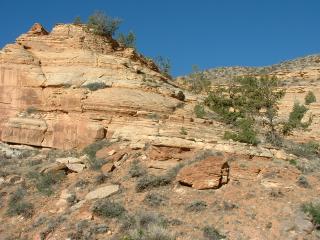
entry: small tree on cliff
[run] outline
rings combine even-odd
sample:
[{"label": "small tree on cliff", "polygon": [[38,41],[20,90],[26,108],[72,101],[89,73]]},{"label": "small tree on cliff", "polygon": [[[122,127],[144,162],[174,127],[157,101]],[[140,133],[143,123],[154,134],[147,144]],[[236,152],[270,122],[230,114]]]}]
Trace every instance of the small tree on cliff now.
[{"label": "small tree on cliff", "polygon": [[106,15],[105,13],[98,11],[89,17],[87,24],[88,28],[93,30],[94,33],[99,35],[106,36],[113,36],[119,28],[120,25],[122,21],[120,19],[111,17]]},{"label": "small tree on cliff", "polygon": [[311,91],[309,91],[305,97],[305,104],[308,105],[314,102],[316,102],[316,98],[315,94]]},{"label": "small tree on cliff", "polygon": [[190,78],[188,82],[191,91],[195,93],[199,93],[210,90],[211,82],[204,73],[204,72],[200,70],[198,66],[194,65],[193,67],[192,65],[192,73],[190,74]]},{"label": "small tree on cliff", "polygon": [[130,31],[127,35],[122,33],[119,34],[117,40],[118,42],[126,47],[131,48],[136,48],[136,34],[135,36],[134,32]]},{"label": "small tree on cliff", "polygon": [[209,108],[219,114],[224,122],[230,123],[238,127],[240,130],[239,134],[247,134],[248,137],[238,135],[227,134],[227,136],[233,136],[232,138],[236,140],[240,138],[242,142],[257,143],[256,139],[252,136],[256,132],[254,129],[258,118],[263,121],[259,121],[268,127],[267,134],[270,141],[274,141],[277,136],[275,125],[275,119],[278,113],[278,104],[280,100],[284,95],[284,91],[278,89],[279,85],[278,80],[274,77],[263,76],[259,77],[246,76],[233,79],[225,86],[219,86],[209,92],[208,96],[204,102]]},{"label": "small tree on cliff", "polygon": [[171,77],[171,63],[169,59],[170,58],[166,58],[162,56],[159,56],[153,59],[154,62],[158,67],[161,73],[168,77]]}]

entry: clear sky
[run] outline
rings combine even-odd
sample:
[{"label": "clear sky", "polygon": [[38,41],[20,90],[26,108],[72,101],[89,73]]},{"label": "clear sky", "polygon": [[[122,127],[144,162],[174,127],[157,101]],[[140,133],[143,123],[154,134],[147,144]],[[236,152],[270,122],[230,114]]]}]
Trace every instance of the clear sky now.
[{"label": "clear sky", "polygon": [[268,65],[285,60],[320,52],[320,0],[164,0],[62,0],[43,1],[27,0],[2,0],[0,5],[1,9],[0,18],[0,49],[7,43],[13,42],[16,37],[30,28],[34,22],[41,22],[49,31],[57,23],[63,23],[72,22],[75,16],[80,16],[84,21],[94,10],[101,10],[114,17],[119,17],[124,20],[120,31],[126,32],[132,30],[136,33],[138,50],[145,55],[151,57],[162,56],[170,59],[174,76],[190,73],[192,65],[197,65],[202,69],[220,66],[245,65],[252,66]]}]

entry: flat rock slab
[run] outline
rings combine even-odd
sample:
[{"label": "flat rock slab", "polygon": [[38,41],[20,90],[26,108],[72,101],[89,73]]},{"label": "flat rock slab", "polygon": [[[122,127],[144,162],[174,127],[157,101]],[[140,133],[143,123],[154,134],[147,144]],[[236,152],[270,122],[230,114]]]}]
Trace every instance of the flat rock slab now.
[{"label": "flat rock slab", "polygon": [[119,185],[109,185],[107,186],[101,187],[94,190],[90,192],[86,195],[85,200],[88,200],[99,199],[107,197],[119,191]]},{"label": "flat rock slab", "polygon": [[75,172],[79,173],[83,171],[85,167],[85,165],[80,163],[69,163],[71,164],[66,164],[67,168],[72,171]]},{"label": "flat rock slab", "polygon": [[71,157],[67,157],[65,158],[57,158],[56,161],[57,162],[65,164],[72,164],[79,163],[83,163],[83,160],[79,158]]},{"label": "flat rock slab", "polygon": [[201,161],[185,167],[181,169],[177,177],[177,181],[184,185],[191,186],[191,187],[199,190],[210,189],[216,189],[221,187],[222,185],[227,183],[229,179],[229,166],[227,161],[224,156],[212,156]]}]

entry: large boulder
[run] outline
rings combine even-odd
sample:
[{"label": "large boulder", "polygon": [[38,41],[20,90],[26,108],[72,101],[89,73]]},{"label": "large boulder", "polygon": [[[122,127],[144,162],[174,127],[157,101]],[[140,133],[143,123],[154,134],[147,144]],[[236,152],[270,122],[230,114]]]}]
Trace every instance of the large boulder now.
[{"label": "large boulder", "polygon": [[208,189],[216,189],[227,183],[229,179],[229,166],[227,161],[224,156],[212,156],[203,160],[190,165],[183,168],[182,169],[177,176],[177,181],[184,185],[191,186],[191,187],[199,190]]}]

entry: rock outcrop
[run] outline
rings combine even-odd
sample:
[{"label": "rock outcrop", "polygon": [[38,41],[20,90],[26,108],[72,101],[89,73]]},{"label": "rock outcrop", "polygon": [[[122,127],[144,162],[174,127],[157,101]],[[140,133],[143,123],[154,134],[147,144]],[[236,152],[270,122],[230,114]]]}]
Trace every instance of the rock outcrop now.
[{"label": "rock outcrop", "polygon": [[227,183],[229,179],[229,165],[226,158],[223,156],[218,156],[216,157],[209,157],[206,159],[191,165],[184,167],[179,173],[177,177],[177,181],[178,181],[182,184],[192,187],[199,190],[208,189],[216,189]]},{"label": "rock outcrop", "polygon": [[[64,149],[80,148],[105,137],[107,135],[117,137],[140,138],[141,135],[154,136],[158,135],[160,131],[172,131],[171,126],[166,125],[161,129],[160,119],[166,119],[176,111],[183,103],[175,98],[178,89],[167,78],[160,74],[154,63],[129,48],[122,48],[114,39],[95,35],[83,25],[62,24],[56,25],[49,34],[40,24],[35,24],[28,32],[17,38],[16,43],[6,45],[0,52],[0,139],[5,142]],[[92,91],[88,88],[95,85],[101,86],[98,90]],[[183,123],[183,116],[179,116],[178,119]]]}]

